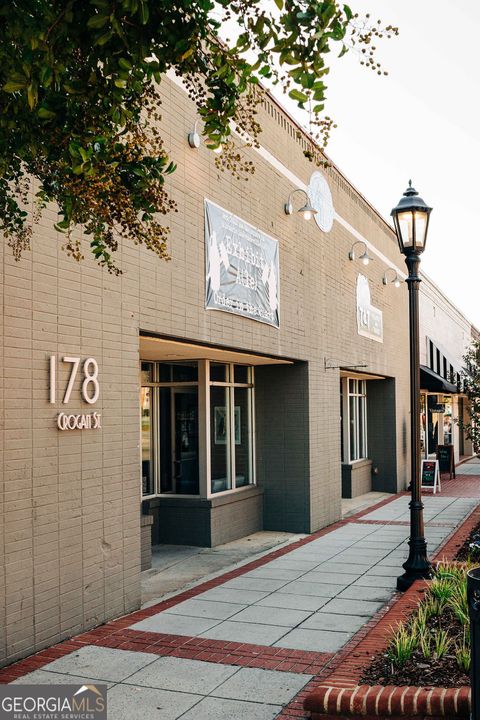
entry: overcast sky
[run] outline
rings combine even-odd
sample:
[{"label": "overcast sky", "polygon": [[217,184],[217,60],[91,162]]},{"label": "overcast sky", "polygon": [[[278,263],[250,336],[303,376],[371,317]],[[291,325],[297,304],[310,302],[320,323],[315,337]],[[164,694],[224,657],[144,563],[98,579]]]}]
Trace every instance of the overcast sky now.
[{"label": "overcast sky", "polygon": [[329,88],[326,110],[338,123],[327,150],[330,157],[369,201],[387,218],[411,179],[424,200],[433,207],[426,251],[422,257],[422,268],[476,326],[480,328],[479,215],[480,108],[478,74],[478,45],[480,33],[480,0],[349,0],[353,11],[366,12],[400,28],[399,37],[377,43],[379,57],[390,75],[380,77],[360,66],[358,57],[350,53],[335,62],[327,81]]}]

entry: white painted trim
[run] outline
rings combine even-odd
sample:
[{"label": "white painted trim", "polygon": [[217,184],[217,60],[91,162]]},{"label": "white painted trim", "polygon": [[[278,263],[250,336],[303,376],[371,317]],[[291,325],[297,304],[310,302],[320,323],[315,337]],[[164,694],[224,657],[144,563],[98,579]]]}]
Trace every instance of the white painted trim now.
[{"label": "white painted trim", "polygon": [[[298,188],[307,191],[308,185],[298,177],[281,162],[270,153],[265,147],[252,144],[252,149],[276,170]],[[374,254],[386,265],[396,271],[398,275],[404,279],[407,277],[406,273],[397,266],[382,253],[374,247],[375,246],[356,230],[343,218],[335,210],[335,219],[340,224],[357,239],[365,243],[368,249]],[[176,85],[186,92],[186,89],[181,79],[174,73],[170,71],[166,74]],[[235,129],[231,123],[232,130],[237,136],[242,137],[239,133],[235,132]]]}]

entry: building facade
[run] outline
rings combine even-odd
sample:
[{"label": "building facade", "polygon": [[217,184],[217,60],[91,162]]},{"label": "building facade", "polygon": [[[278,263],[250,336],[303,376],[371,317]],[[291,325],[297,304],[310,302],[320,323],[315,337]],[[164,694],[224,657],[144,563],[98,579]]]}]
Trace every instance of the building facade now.
[{"label": "building facade", "polygon": [[456,420],[468,421],[468,399],[462,391],[462,374],[464,370],[464,355],[474,339],[478,336],[478,331],[433,282],[423,274],[420,295],[420,339],[421,389],[421,447],[423,458],[428,459],[436,456],[439,445],[452,445],[455,463],[473,454],[472,444]]},{"label": "building facade", "polygon": [[[392,281],[406,276],[392,229],[333,165],[319,170],[305,157],[312,142],[269,95],[260,108],[261,146],[242,150],[257,168],[247,183],[217,170],[214,154],[203,146],[191,148],[186,139],[196,120],[195,107],[177,81],[165,78],[161,86],[164,112],[162,132],[177,169],[167,183],[179,212],[169,215],[171,261],[159,261],[142,248],[121,244],[118,259],[124,275],[112,278],[88,257],[79,266],[66,256],[53,229],[55,210],[50,208],[34,231],[32,249],[18,264],[2,245],[3,427],[1,435],[3,471],[0,607],[0,659],[3,664],[139,607],[141,561],[147,566],[149,543],[183,543],[213,546],[262,529],[310,533],[339,519],[342,499],[374,490],[393,492],[406,488],[409,440],[408,298],[406,284]],[[297,210],[305,203],[304,195],[294,190],[305,190],[318,213],[308,223]],[[293,214],[283,209],[291,196]]]}]

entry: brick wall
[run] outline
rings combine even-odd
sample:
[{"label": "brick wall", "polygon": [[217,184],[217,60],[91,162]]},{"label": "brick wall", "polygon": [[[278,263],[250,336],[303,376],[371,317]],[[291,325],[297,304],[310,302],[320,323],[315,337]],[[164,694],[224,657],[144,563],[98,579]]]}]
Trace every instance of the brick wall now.
[{"label": "brick wall", "polygon": [[[160,262],[144,249],[124,244],[118,258],[124,272],[120,278],[111,277],[90,260],[87,239],[84,243],[85,260],[79,267],[60,250],[64,238],[52,230],[57,213],[50,207],[34,231],[32,250],[17,264],[2,245],[1,318],[3,336],[0,395],[5,419],[0,436],[4,485],[0,498],[3,526],[0,592],[0,658],[7,662],[139,606],[140,595],[139,360],[139,330],[287,357],[308,364],[308,383],[301,392],[310,417],[302,424],[303,443],[297,458],[289,457],[287,491],[291,528],[302,516],[304,529],[315,530],[339,518],[341,497],[339,389],[339,368],[325,369],[325,358],[335,365],[365,364],[368,372],[395,378],[397,487],[404,487],[407,458],[405,428],[408,406],[407,349],[408,327],[406,287],[382,286],[385,261],[378,255],[367,269],[347,257],[355,236],[338,220],[328,235],[296,215],[287,218],[282,207],[295,184],[284,168],[306,184],[315,168],[303,155],[305,141],[289,119],[268,102],[261,111],[263,155],[250,148],[243,151],[255,161],[256,173],[245,183],[215,169],[214,155],[204,147],[192,151],[185,141],[197,114],[183,89],[166,79],[162,82],[164,142],[178,168],[166,182],[180,212],[169,215],[171,262]],[[281,330],[227,313],[204,310],[203,204],[205,196],[278,239],[280,246]],[[48,356],[95,357],[99,364],[100,397],[95,409],[102,413],[103,430],[60,432],[55,425],[56,414],[64,409],[60,394],[56,406],[48,404]],[[338,214],[392,263],[401,265],[397,246],[388,227],[333,166],[325,171]],[[359,270],[369,278],[373,304],[384,312],[384,343],[377,343],[356,334],[355,286]],[[79,375],[68,408],[71,413],[91,411],[81,400]],[[58,393],[66,386],[67,366],[58,375]],[[270,473],[265,481],[266,496],[277,480]],[[296,429],[286,418],[282,423],[287,436]],[[263,403],[272,403],[272,395],[264,394]]]}]

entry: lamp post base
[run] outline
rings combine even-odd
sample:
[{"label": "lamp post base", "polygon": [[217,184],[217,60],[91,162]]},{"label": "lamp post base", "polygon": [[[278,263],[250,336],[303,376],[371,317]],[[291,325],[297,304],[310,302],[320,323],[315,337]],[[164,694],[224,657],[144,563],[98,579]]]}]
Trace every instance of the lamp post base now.
[{"label": "lamp post base", "polygon": [[397,578],[397,590],[402,591],[406,591],[416,580],[423,579],[429,579],[432,575],[432,567],[427,555],[425,538],[422,537],[409,540],[410,552],[408,559],[404,564],[405,573]]}]

